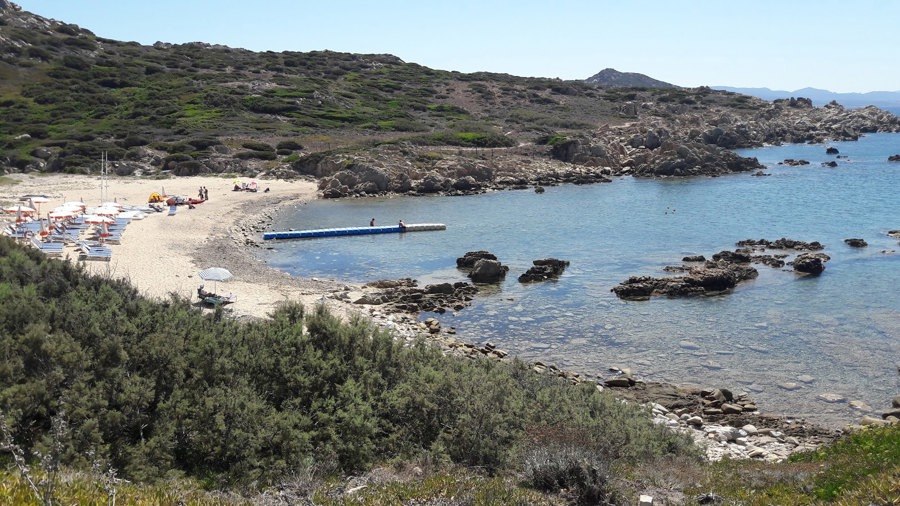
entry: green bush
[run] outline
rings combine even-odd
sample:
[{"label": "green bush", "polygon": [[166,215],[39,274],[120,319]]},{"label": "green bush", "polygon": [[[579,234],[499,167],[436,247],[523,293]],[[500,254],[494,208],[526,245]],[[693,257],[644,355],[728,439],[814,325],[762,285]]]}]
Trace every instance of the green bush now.
[{"label": "green bush", "polygon": [[128,135],[120,142],[121,146],[125,148],[129,148],[148,145],[150,141],[148,137],[140,135]]},{"label": "green bush", "polygon": [[274,160],[278,158],[274,151],[244,151],[233,154],[233,156],[238,159],[245,159]]},{"label": "green bush", "polygon": [[64,66],[70,69],[81,71],[88,70],[91,66],[90,62],[80,57],[68,54],[64,55],[61,61]]},{"label": "green bush", "polygon": [[532,435],[524,451],[524,475],[527,483],[537,489],[549,492],[569,491],[575,495],[581,504],[605,504],[610,498],[612,491],[609,481],[610,470],[608,450],[596,447],[589,432],[566,429],[560,430],[547,429],[538,435]]},{"label": "green bush", "polygon": [[[128,479],[147,480],[173,473],[209,478],[214,483],[269,484],[313,461],[318,469],[349,472],[367,469],[377,462],[424,455],[496,471],[518,468],[529,427],[580,427],[593,438],[587,446],[612,465],[645,456],[685,451],[680,437],[655,429],[646,414],[588,387],[572,387],[558,378],[536,374],[524,364],[452,359],[422,340],[410,347],[362,319],[343,322],[320,305],[309,314],[299,305],[285,305],[264,322],[240,323],[217,316],[205,317],[179,298],[163,304],[146,301],[124,282],[86,276],[75,264],[50,259],[5,237],[0,239],[0,403],[17,442],[29,453],[39,448],[53,416],[64,410],[71,431],[66,441],[65,463],[81,467],[86,450],[97,449]],[[587,474],[578,483],[587,491],[593,475]]]},{"label": "green bush", "polygon": [[246,141],[242,143],[242,147],[249,150],[256,151],[275,151],[275,148],[268,144],[263,142],[253,141]]},{"label": "green bush", "polygon": [[305,149],[300,143],[294,140],[285,140],[277,143],[276,149],[281,150],[288,150],[297,151]]}]

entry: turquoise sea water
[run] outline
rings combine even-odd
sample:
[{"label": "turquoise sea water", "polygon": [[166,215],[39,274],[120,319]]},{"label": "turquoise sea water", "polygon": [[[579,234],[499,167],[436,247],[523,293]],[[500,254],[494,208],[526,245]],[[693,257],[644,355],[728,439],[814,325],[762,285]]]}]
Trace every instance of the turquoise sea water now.
[{"label": "turquoise sea water", "polygon": [[[467,279],[455,267],[455,259],[470,250],[490,250],[511,270],[507,279],[497,287],[482,291],[471,308],[438,316],[444,326],[455,326],[462,339],[477,343],[490,342],[526,360],[540,360],[589,375],[606,373],[610,366],[629,367],[642,379],[748,391],[765,413],[793,415],[833,426],[858,420],[865,412],[851,408],[848,402],[826,403],[817,396],[832,392],[868,404],[876,414],[888,408],[892,397],[900,393],[900,244],[884,232],[900,228],[900,164],[886,162],[888,155],[900,153],[899,134],[874,134],[856,142],[833,143],[844,159],[825,154],[824,145],[794,145],[741,151],[767,165],[767,178],[745,174],[714,178],[651,180],[619,178],[608,184],[550,187],[543,195],[528,191],[507,191],[467,197],[407,197],[316,201],[281,215],[271,230],[365,226],[373,216],[378,224],[439,222],[447,224],[446,231],[274,242],[262,254],[267,263],[294,275],[333,278],[354,282],[412,276],[422,284]],[[665,265],[679,265],[682,256],[732,250],[739,239],[785,238],[822,242],[831,258],[820,277],[799,277],[792,272],[758,265],[759,277],[722,296],[628,302],[617,299],[609,290],[633,274],[661,276]],[[522,285],[515,280],[535,259],[549,257],[570,260],[571,267],[556,282]],[[862,250],[848,247],[844,238],[863,237],[870,245]],[[776,164],[787,158],[810,160],[808,167],[790,167]],[[837,159],[838,168],[823,167],[820,163]]]}]

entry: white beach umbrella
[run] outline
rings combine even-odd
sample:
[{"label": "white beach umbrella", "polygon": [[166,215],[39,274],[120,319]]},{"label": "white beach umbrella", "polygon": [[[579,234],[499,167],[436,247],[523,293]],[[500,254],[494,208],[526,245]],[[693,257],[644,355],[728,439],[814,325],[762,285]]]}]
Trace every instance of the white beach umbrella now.
[{"label": "white beach umbrella", "polygon": [[9,214],[13,214],[30,215],[36,212],[36,209],[28,206],[20,205],[16,205],[4,208],[4,212]]},{"label": "white beach umbrella", "polygon": [[89,224],[108,224],[115,223],[115,219],[107,216],[96,214],[86,215],[84,221]]},{"label": "white beach umbrella", "polygon": [[115,207],[106,207],[102,206],[94,209],[93,214],[104,216],[116,216],[120,213],[120,209]]},{"label": "white beach umbrella", "polygon": [[41,196],[32,196],[34,197],[29,197],[28,202],[31,207],[40,211],[40,205],[44,203],[49,202],[49,198]]},{"label": "white beach umbrella", "polygon": [[48,217],[55,220],[68,218],[72,218],[78,215],[80,213],[72,209],[68,209],[64,208],[62,209],[58,208],[48,213]]},{"label": "white beach umbrella", "polygon": [[226,281],[233,277],[232,273],[227,269],[219,267],[210,267],[199,272],[198,275],[201,279],[208,281],[214,281],[216,285],[214,285],[214,292],[216,292],[217,283],[220,281]]}]

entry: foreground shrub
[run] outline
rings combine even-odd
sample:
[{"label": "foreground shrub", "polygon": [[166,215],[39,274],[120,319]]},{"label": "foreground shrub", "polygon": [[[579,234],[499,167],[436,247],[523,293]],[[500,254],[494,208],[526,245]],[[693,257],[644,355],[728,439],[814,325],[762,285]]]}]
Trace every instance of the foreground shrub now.
[{"label": "foreground shrub", "polygon": [[559,459],[561,481],[580,488],[586,496],[601,494],[605,463],[612,465],[661,454],[690,453],[691,443],[654,425],[640,408],[619,402],[590,385],[572,386],[555,376],[535,374],[526,364],[450,358],[424,340],[408,345],[360,318],[345,323],[321,306],[310,312],[296,304],[287,304],[262,322],[242,323],[195,311],[187,301],[175,298],[162,304],[143,299],[125,282],[89,276],[72,263],[52,259],[0,237],[0,400],[13,440],[31,458],[46,447],[52,418],[65,413],[69,433],[62,439],[61,463],[79,468],[89,465],[84,456],[93,450],[129,480],[154,480],[177,474],[205,480],[212,486],[269,485],[308,467],[325,474],[357,472],[384,461],[422,456],[498,472],[520,469],[526,436],[544,428],[585,435],[598,459],[581,468]]},{"label": "foreground shrub", "polygon": [[610,467],[607,453],[595,447],[587,431],[551,429],[532,435],[525,448],[523,471],[527,482],[537,489],[552,492],[568,490],[574,493],[580,503],[596,504],[607,500],[611,494],[609,484]]}]

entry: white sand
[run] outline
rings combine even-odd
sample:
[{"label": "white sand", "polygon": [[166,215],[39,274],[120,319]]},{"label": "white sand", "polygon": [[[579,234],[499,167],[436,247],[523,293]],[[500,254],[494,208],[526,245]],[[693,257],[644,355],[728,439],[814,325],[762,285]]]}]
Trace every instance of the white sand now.
[{"label": "white sand", "polygon": [[[128,280],[143,294],[154,299],[165,299],[172,293],[198,303],[197,288],[204,283],[207,290],[236,294],[236,302],[226,306],[235,317],[265,317],[282,301],[299,301],[310,307],[328,297],[327,306],[344,316],[360,311],[358,307],[331,297],[345,291],[352,298],[362,293],[361,289],[333,280],[300,279],[268,268],[253,256],[252,247],[247,242],[263,243],[260,225],[282,207],[300,205],[316,198],[316,184],[310,181],[256,180],[259,184],[259,192],[232,191],[234,180],[218,177],[193,177],[156,180],[133,178],[109,177],[106,196],[120,204],[146,205],[150,195],[155,192],[172,196],[197,197],[200,186],[208,188],[209,200],[190,209],[182,204],[173,217],[166,212],[152,214],[141,220],[133,220],[127,225],[120,244],[112,244],[112,261],[84,261],[89,272]],[[20,196],[28,194],[46,194],[51,200],[38,206],[42,216],[64,202],[81,200],[89,207],[101,204],[101,180],[96,176],[48,175],[42,176],[15,174],[6,177],[16,180],[17,184],[0,186],[0,204],[6,207],[18,202]],[[197,275],[200,270],[214,266],[228,268],[235,277],[225,282],[204,282]],[[66,257],[77,262],[77,252],[75,246],[67,246]]]}]

